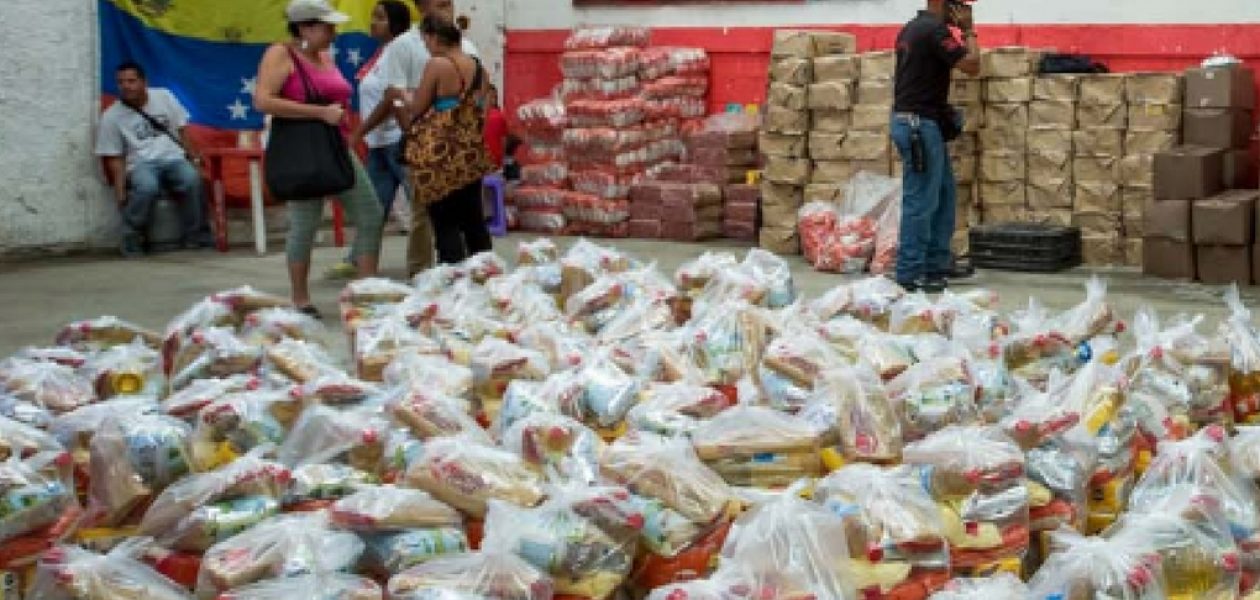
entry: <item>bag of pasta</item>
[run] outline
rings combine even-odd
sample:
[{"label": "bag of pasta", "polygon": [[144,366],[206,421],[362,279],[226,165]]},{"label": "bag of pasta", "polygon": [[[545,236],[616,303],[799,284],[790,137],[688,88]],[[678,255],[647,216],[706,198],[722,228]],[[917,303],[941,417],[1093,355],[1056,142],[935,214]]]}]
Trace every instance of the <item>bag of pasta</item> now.
[{"label": "bag of pasta", "polygon": [[183,422],[167,416],[114,414],[105,418],[99,431],[93,436],[90,446],[90,484],[89,491],[91,519],[100,526],[115,526],[130,523],[139,518],[138,510],[169,486],[189,474],[192,463],[189,450],[190,427]]},{"label": "bag of pasta", "polygon": [[826,369],[842,364],[841,356],[833,350],[831,346],[818,335],[804,327],[789,326],[773,339],[766,348],[756,374],[756,378],[771,407],[792,413],[802,408],[809,401],[812,391]]},{"label": "bag of pasta", "polygon": [[303,409],[301,400],[283,391],[267,390],[230,394],[205,406],[193,421],[193,432],[189,443],[194,467],[198,470],[210,470],[228,463],[256,448],[281,445]]},{"label": "bag of pasta", "polygon": [[431,440],[407,470],[404,481],[407,486],[421,489],[473,518],[484,518],[489,500],[497,499],[523,506],[534,506],[543,501],[542,476],[530,468],[523,458],[509,451],[482,444],[466,437],[447,437]]},{"label": "bag of pasta", "polygon": [[298,598],[313,600],[380,600],[384,592],[377,583],[364,577],[338,573],[318,575],[307,575],[264,581],[236,589],[219,595],[218,600],[291,600]]},{"label": "bag of pasta", "polygon": [[965,357],[956,354],[951,356],[945,356],[913,364],[889,383],[887,387],[888,396],[902,423],[902,432],[905,440],[918,440],[948,425],[962,425],[978,422],[978,412],[975,405],[975,389]]},{"label": "bag of pasta", "polygon": [[502,434],[502,447],[519,455],[527,465],[549,479],[594,484],[598,477],[599,460],[604,448],[604,443],[596,433],[581,423],[562,415],[539,412],[527,416],[516,422]]},{"label": "bag of pasta", "polygon": [[356,534],[331,528],[328,516],[321,512],[275,516],[243,532],[214,545],[205,554],[197,580],[196,591],[197,598],[217,598],[220,594],[263,581],[285,579],[309,575],[319,576],[348,571],[356,564],[364,549],[364,544]]},{"label": "bag of pasta", "polygon": [[692,441],[698,458],[720,475],[730,485],[763,488],[782,488],[802,478],[819,476],[824,471],[820,451],[822,441],[821,433],[803,419],[764,407],[752,406],[738,406],[721,413],[700,426],[692,434]]},{"label": "bag of pasta", "polygon": [[1051,534],[1052,553],[1031,580],[1029,586],[1032,598],[1112,598],[1120,600],[1154,600],[1168,598],[1162,565],[1148,544],[1140,541],[1084,537],[1074,531],[1065,528]]},{"label": "bag of pasta", "polygon": [[601,474],[609,481],[624,486],[635,495],[660,501],[665,507],[677,513],[689,522],[704,528],[696,532],[697,536],[706,531],[724,517],[735,501],[735,496],[724,480],[698,458],[690,443],[682,439],[670,439],[644,432],[633,432],[608,445],[601,462]]},{"label": "bag of pasta", "polygon": [[733,400],[728,396],[707,386],[687,383],[651,383],[641,393],[641,401],[628,412],[626,421],[629,429],[659,434],[665,436],[688,435],[705,421],[734,406]]},{"label": "bag of pasta", "polygon": [[553,583],[550,578],[526,561],[511,553],[474,552],[440,558],[409,569],[390,578],[387,588],[387,597],[393,600],[469,600],[491,598],[498,600],[550,600],[554,594]]},{"label": "bag of pasta", "polygon": [[75,546],[64,545],[55,547],[40,557],[30,591],[31,597],[43,600],[128,600],[138,598],[149,600],[191,600],[192,596],[180,586],[136,558],[151,541],[143,538],[132,538],[103,556]]}]

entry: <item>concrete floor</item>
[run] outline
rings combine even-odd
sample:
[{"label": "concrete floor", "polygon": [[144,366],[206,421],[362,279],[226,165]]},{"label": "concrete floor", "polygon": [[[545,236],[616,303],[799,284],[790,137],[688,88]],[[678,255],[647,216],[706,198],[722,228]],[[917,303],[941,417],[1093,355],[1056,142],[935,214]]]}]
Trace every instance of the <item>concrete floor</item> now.
[{"label": "concrete floor", "polygon": [[[280,294],[287,292],[283,253],[274,248],[270,255],[257,258],[250,249],[238,248],[225,255],[206,251],[159,254],[136,262],[109,257],[66,257],[0,264],[0,359],[27,345],[50,344],[61,324],[77,319],[111,314],[159,330],[176,314],[206,294],[244,284]],[[1133,269],[1099,271],[1110,283],[1110,300],[1126,319],[1141,305],[1152,304],[1164,317],[1180,312],[1205,314],[1212,329],[1226,310],[1221,300],[1222,288],[1144,278]],[[1005,310],[1022,307],[1033,294],[1050,308],[1063,309],[1078,303],[1084,294],[1083,284],[1093,272],[1081,269],[1063,274],[1035,275],[1001,272],[981,272],[970,284],[997,290]],[[647,240],[605,241],[643,260],[654,261],[670,275],[681,263],[707,250],[728,250],[741,255],[748,246],[728,241],[693,244]],[[342,249],[327,247],[316,249],[312,292],[325,315],[336,315],[336,297],[344,282],[324,281],[319,274],[342,254]],[[840,276],[815,272],[798,257],[790,259],[800,291],[814,297],[845,279]],[[384,252],[384,275],[403,277],[404,237],[387,237]],[[534,236],[515,235],[496,241],[496,249],[508,257],[513,256],[517,242]],[[1260,294],[1257,288],[1243,290],[1248,305],[1253,305]],[[335,329],[340,325],[331,319],[328,326]]]}]

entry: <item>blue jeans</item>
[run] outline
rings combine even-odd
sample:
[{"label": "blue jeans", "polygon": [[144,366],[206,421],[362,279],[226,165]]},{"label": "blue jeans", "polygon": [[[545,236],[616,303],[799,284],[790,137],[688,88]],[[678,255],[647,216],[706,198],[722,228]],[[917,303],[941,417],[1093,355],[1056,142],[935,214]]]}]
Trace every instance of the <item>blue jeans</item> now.
[{"label": "blue jeans", "polygon": [[956,184],[947,147],[937,123],[929,119],[918,119],[918,126],[923,142],[925,170],[916,173],[913,164],[910,142],[912,128],[911,117],[895,114],[892,121],[892,138],[902,159],[903,171],[903,195],[896,269],[896,281],[906,283],[930,276],[942,276],[950,271],[951,241],[955,226]]},{"label": "blue jeans", "polygon": [[[407,186],[407,179],[405,170],[400,158],[401,141],[387,146],[376,148],[369,148],[364,166],[367,172],[374,191],[383,209],[382,227],[389,219],[399,186]],[[346,257],[346,262],[354,262],[354,254],[352,250]]]},{"label": "blue jeans", "polygon": [[158,161],[145,161],[134,164],[127,174],[128,194],[127,203],[122,209],[123,234],[128,235],[143,234],[149,222],[155,203],[164,191],[173,195],[181,204],[183,235],[185,241],[201,241],[208,238],[201,187],[200,172],[188,161],[182,158]]}]

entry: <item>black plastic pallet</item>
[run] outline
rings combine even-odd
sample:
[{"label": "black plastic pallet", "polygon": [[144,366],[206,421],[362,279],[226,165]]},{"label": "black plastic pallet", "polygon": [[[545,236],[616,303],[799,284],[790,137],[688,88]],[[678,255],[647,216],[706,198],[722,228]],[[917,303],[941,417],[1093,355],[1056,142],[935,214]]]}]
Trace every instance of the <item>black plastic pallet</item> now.
[{"label": "black plastic pallet", "polygon": [[972,228],[969,237],[971,262],[975,267],[980,268],[1029,272],[1054,272],[1073,268],[1081,264],[1081,236],[1078,228],[1035,223],[1014,222],[986,225]]}]

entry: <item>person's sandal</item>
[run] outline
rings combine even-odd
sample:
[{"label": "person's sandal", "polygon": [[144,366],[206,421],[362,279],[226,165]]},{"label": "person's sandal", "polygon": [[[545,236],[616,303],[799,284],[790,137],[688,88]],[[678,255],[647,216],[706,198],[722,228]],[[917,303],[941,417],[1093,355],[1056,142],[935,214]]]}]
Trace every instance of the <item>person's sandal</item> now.
[{"label": "person's sandal", "polygon": [[314,319],[319,320],[323,319],[322,314],[315,305],[308,305],[297,308],[297,311]]}]

